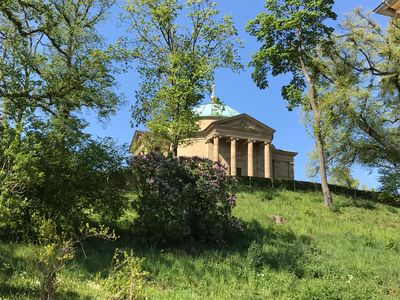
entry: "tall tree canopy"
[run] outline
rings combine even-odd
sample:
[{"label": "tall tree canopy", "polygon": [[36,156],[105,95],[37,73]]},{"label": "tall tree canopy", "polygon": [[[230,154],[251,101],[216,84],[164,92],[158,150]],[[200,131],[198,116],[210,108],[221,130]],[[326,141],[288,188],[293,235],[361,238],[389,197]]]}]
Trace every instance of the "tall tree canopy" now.
[{"label": "tall tree canopy", "polygon": [[[184,139],[193,135],[197,130],[197,116],[193,113],[192,109],[201,102],[205,94],[209,91],[214,72],[218,68],[229,68],[237,71],[242,67],[239,60],[238,51],[241,43],[237,38],[237,33],[231,17],[225,16],[221,18],[214,2],[210,0],[130,0],[125,7],[126,11],[124,18],[129,24],[129,32],[133,35],[132,39],[128,38],[121,39],[117,48],[122,58],[136,60],[137,68],[142,80],[139,89],[136,93],[136,103],[133,109],[133,117],[137,124],[143,124],[147,126],[154,138],[170,142],[172,152],[176,157],[178,146]],[[180,22],[190,24],[184,27]]]},{"label": "tall tree canopy", "polygon": [[85,107],[98,109],[101,115],[105,115],[114,110],[119,100],[113,89],[115,81],[111,74],[111,62],[101,49],[101,37],[96,33],[95,26],[104,18],[106,10],[113,4],[115,0],[77,1],[70,0],[62,1],[17,1],[5,0],[0,3],[0,34],[2,41],[0,50],[1,62],[0,66],[1,72],[0,93],[4,115],[10,115],[11,111],[6,106],[20,106],[24,103],[28,107],[34,110],[39,109],[46,113],[54,115],[61,110],[66,114]]},{"label": "tall tree canopy", "polygon": [[329,56],[324,55],[320,62],[323,67],[325,86],[325,110],[329,115],[330,125],[330,134],[326,134],[336,165],[349,166],[355,163],[359,163],[365,166],[378,169],[381,175],[380,180],[384,191],[400,194],[400,50],[399,46],[400,36],[400,20],[393,18],[386,31],[373,19],[371,13],[366,13],[357,9],[354,13],[345,19],[342,25],[340,34],[335,36]]},{"label": "tall tree canopy", "polygon": [[326,21],[335,20],[337,15],[332,11],[334,0],[267,0],[265,6],[266,11],[261,13],[247,25],[247,31],[257,39],[262,44],[259,51],[254,55],[251,64],[255,68],[252,76],[258,87],[263,89],[268,87],[268,77],[289,73],[293,75],[290,84],[282,88],[282,95],[288,102],[289,109],[301,105],[304,110],[312,112],[312,127],[318,153],[320,176],[326,206],[330,206],[332,202],[332,196],[327,182],[326,161],[324,151],[324,142],[321,130],[324,120],[321,115],[320,102],[322,96],[319,92],[318,78],[321,74],[316,60],[318,49],[324,49],[327,45],[333,29],[325,24]]},{"label": "tall tree canopy", "polygon": [[103,49],[102,39],[96,30],[96,25],[104,19],[107,10],[114,4],[114,0],[5,0],[0,3],[0,187],[0,236],[4,226],[32,230],[34,218],[48,217],[67,223],[84,217],[89,210],[95,208],[109,212],[121,198],[116,184],[105,173],[117,171],[122,159],[112,148],[109,141],[98,143],[83,132],[86,125],[81,113],[88,108],[94,110],[102,117],[106,117],[115,110],[121,99],[116,92],[112,61]]}]

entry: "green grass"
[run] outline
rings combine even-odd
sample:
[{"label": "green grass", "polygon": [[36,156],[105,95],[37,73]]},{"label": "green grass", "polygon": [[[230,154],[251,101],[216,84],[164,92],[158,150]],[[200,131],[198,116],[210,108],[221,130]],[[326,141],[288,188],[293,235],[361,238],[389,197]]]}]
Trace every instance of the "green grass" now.
[{"label": "green grass", "polygon": [[[125,233],[118,242],[91,241],[85,244],[86,260],[79,251],[75,261],[61,273],[58,299],[107,299],[108,295],[104,289],[101,278],[107,275],[114,247],[131,247],[137,255],[145,258],[144,269],[149,272],[145,289],[149,299],[400,299],[400,209],[361,200],[356,201],[339,196],[335,196],[335,205],[331,210],[323,207],[321,194],[305,192],[249,190],[238,194],[238,204],[233,213],[247,224],[245,233],[233,236],[229,245],[212,248],[198,245],[169,249],[145,249],[135,246],[133,237]],[[35,299],[39,292],[39,283],[35,275],[35,250],[33,246],[16,243],[12,244],[3,242],[0,246],[0,299]],[[284,216],[285,223],[281,225],[274,224],[271,220],[272,215]],[[126,224],[126,218],[120,220],[120,226]]]}]

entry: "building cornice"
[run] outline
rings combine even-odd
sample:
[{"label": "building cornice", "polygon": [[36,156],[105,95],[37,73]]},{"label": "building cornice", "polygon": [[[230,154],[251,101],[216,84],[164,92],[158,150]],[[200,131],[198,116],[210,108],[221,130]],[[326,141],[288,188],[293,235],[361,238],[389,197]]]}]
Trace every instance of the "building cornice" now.
[{"label": "building cornice", "polygon": [[395,8],[393,7],[397,4],[400,4],[400,0],[385,0],[387,1],[383,1],[378,7],[374,9],[374,12],[379,14],[391,17],[395,17],[397,14],[397,12]]}]

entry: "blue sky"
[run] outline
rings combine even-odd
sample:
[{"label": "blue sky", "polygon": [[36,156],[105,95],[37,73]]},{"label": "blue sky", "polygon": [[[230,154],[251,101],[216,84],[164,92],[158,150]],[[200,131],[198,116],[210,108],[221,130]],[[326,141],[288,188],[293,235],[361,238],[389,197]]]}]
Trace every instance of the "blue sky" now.
[{"label": "blue sky", "polygon": [[[259,90],[251,80],[251,68],[247,68],[242,73],[233,73],[228,70],[218,70],[216,74],[216,94],[226,104],[242,113],[248,114],[271,127],[277,130],[274,139],[275,147],[299,153],[295,160],[295,179],[300,180],[308,180],[305,171],[308,160],[307,154],[313,149],[314,142],[311,136],[307,132],[302,122],[302,114],[300,110],[289,112],[286,107],[286,103],[281,96],[281,87],[288,79],[284,76],[270,79],[270,87],[266,90]],[[124,94],[126,102],[115,115],[105,122],[100,122],[91,114],[86,115],[89,123],[88,132],[99,137],[112,137],[120,143],[125,143],[129,144],[135,130],[130,124],[131,118],[130,109],[135,100],[134,92],[138,87],[139,79],[135,70],[117,76],[119,84],[118,91]],[[263,10],[264,1],[258,0],[217,0],[219,11],[225,15],[232,15],[239,33],[239,37],[244,41],[244,48],[240,52],[243,63],[247,64],[250,60],[252,55],[259,47],[258,43],[244,31],[245,24]],[[121,10],[116,6],[111,12],[106,22],[98,27],[99,32],[104,36],[107,42],[113,42],[120,36],[125,34],[125,27],[118,24],[118,15]],[[360,6],[370,10],[378,5],[380,0],[336,0],[335,10],[340,19],[353,9]],[[378,187],[375,174],[366,169],[357,167],[353,171],[353,175],[360,180],[360,183],[370,187]],[[377,16],[378,20],[383,24],[387,23],[387,18]],[[118,1],[120,6],[124,1]],[[206,98],[205,103],[210,99]]]}]

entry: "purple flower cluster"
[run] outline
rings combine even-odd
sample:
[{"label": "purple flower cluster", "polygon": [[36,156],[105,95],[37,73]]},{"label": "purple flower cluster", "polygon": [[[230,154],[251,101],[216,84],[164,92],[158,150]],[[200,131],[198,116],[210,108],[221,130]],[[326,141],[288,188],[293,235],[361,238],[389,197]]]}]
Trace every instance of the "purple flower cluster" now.
[{"label": "purple flower cluster", "polygon": [[156,153],[151,153],[147,155],[132,158],[131,164],[133,183],[138,195],[138,200],[135,205],[138,216],[134,223],[144,232],[142,233],[157,240],[178,240],[190,238],[201,240],[213,239],[215,241],[222,239],[222,232],[227,224],[231,225],[231,211],[236,205],[237,199],[235,193],[228,193],[232,188],[225,166],[220,163],[216,163],[204,158],[194,157],[183,157],[178,159],[168,158]]},{"label": "purple flower cluster", "polygon": [[231,226],[241,232],[244,232],[245,231],[245,227],[242,221],[241,221],[235,217],[232,217],[231,222]]},{"label": "purple flower cluster", "polygon": [[229,206],[230,205],[233,209],[236,205],[237,198],[235,193],[233,193],[233,194],[229,196],[229,194],[226,200]]}]

